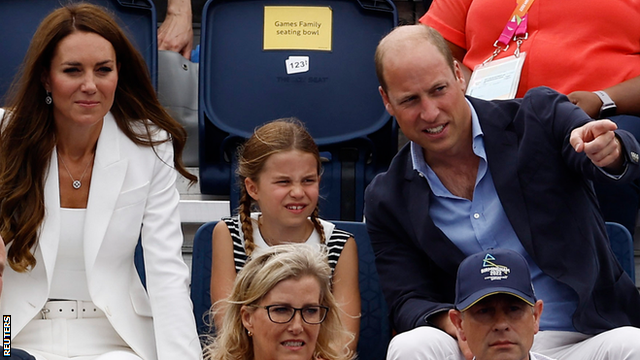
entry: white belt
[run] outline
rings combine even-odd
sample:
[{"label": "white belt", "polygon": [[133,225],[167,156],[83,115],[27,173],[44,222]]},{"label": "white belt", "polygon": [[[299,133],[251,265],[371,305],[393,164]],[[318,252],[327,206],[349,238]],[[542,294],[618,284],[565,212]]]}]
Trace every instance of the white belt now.
[{"label": "white belt", "polygon": [[91,301],[71,300],[61,300],[57,301],[47,301],[40,313],[36,315],[35,319],[72,319],[93,318],[106,317],[105,313],[96,306]]}]

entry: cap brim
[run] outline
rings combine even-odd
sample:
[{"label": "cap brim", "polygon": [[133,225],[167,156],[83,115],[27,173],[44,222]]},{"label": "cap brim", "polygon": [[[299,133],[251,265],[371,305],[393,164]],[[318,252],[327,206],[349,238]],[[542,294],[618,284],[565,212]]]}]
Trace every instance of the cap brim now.
[{"label": "cap brim", "polygon": [[492,295],[499,294],[506,294],[514,296],[520,299],[529,305],[534,306],[536,301],[535,297],[530,296],[523,293],[519,291],[510,288],[492,287],[494,288],[489,288],[478,291],[472,294],[465,299],[459,302],[455,307],[460,311],[465,311],[478,302],[487,297]]}]

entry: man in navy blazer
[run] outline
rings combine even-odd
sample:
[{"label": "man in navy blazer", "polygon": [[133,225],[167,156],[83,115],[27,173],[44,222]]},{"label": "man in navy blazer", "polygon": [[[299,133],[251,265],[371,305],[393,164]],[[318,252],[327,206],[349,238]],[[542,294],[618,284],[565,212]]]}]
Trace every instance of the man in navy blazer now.
[{"label": "man in navy blazer", "polygon": [[[376,257],[376,263],[397,335],[389,347],[388,359],[469,359],[473,357],[464,341],[457,339],[455,330],[446,313],[454,304],[456,273],[459,264],[467,255],[492,248],[509,248],[522,254],[529,264],[536,292],[546,305],[532,351],[561,359],[640,359],[640,294],[616,260],[609,246],[604,223],[593,190],[592,181],[615,183],[628,182],[640,176],[639,155],[640,147],[632,135],[619,129],[609,120],[594,121],[562,95],[548,88],[534,88],[522,100],[486,101],[464,97],[465,81],[445,42],[436,31],[423,25],[398,27],[381,41],[376,52],[376,65],[382,98],[389,113],[394,116],[410,142],[395,157],[388,171],[376,177],[365,193],[365,216]],[[507,340],[494,346],[511,346]]]}]

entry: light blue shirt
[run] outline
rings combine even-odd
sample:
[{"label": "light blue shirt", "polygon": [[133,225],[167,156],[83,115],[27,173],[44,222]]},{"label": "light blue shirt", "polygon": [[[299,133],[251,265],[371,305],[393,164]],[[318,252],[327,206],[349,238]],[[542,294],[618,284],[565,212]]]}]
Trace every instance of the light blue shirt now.
[{"label": "light blue shirt", "polygon": [[475,110],[471,104],[467,101],[471,109],[472,125],[473,151],[480,159],[472,201],[454,195],[445,187],[435,173],[425,162],[422,148],[411,141],[411,151],[413,167],[428,183],[431,189],[429,214],[438,228],[467,256],[492,248],[507,248],[518,252],[528,261],[536,296],[544,301],[544,309],[540,324],[541,330],[576,331],[572,323],[572,316],[577,307],[578,301],[577,295],[569,286],[554,279],[543,272],[524,249],[506,215],[495,188],[488,166],[484,143],[484,136]]}]

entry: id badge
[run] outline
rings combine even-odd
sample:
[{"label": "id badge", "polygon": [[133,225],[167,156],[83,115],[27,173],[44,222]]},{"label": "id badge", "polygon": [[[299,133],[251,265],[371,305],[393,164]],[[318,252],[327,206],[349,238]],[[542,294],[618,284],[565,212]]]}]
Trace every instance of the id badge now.
[{"label": "id badge", "polygon": [[504,99],[511,99],[515,98],[520,80],[522,68],[526,57],[526,52],[521,52],[518,57],[512,55],[502,59],[494,60],[484,64],[477,65],[472,74],[466,92],[467,95],[485,100]]}]

